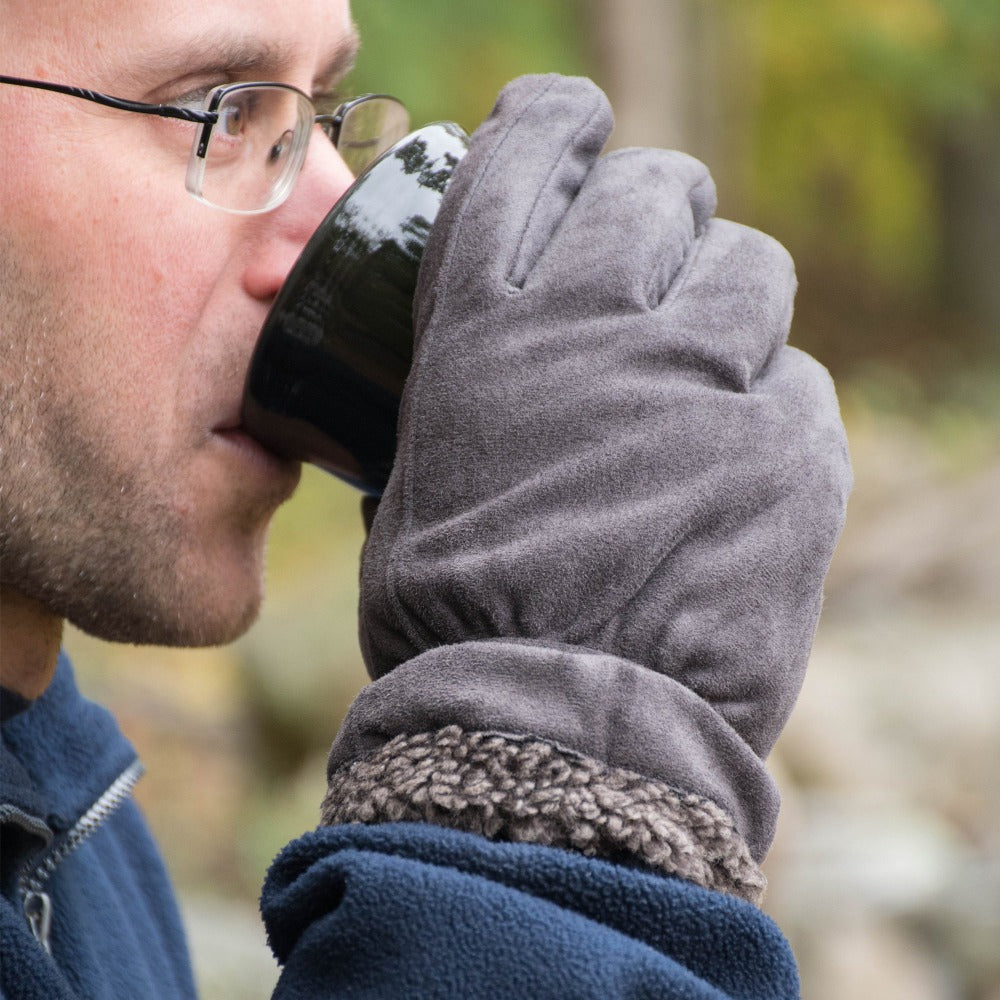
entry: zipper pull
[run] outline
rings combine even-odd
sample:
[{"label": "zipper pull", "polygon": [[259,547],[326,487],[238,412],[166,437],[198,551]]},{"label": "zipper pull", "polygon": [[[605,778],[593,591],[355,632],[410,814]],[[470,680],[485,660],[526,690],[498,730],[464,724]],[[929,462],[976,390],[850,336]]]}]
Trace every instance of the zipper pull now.
[{"label": "zipper pull", "polygon": [[43,891],[30,890],[24,895],[23,909],[33,936],[47,953],[51,955],[49,936],[51,927],[52,907],[51,900],[48,894]]}]

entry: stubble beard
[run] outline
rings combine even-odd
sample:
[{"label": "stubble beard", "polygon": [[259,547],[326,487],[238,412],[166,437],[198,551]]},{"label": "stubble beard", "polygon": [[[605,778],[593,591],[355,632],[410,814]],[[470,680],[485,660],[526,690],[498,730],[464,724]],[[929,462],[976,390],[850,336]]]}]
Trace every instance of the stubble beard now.
[{"label": "stubble beard", "polygon": [[[113,641],[175,645],[202,645],[225,641],[232,636],[187,611],[193,595],[179,592],[177,559],[183,545],[180,529],[166,508],[142,494],[132,479],[111,468],[68,428],[63,427],[58,445],[46,444],[46,455],[59,455],[58,468],[40,476],[35,469],[21,469],[21,476],[10,476],[7,462],[0,461],[4,495],[0,501],[0,578],[8,585],[90,634]],[[27,453],[38,454],[38,444],[32,441]],[[206,610],[211,606],[209,594],[202,599]],[[9,410],[3,400],[5,424]]]},{"label": "stubble beard", "polygon": [[80,407],[52,377],[57,365],[79,363],[79,359],[61,358],[55,345],[72,343],[67,311],[36,292],[43,284],[26,282],[0,236],[0,328],[6,356],[0,370],[0,581],[89,633],[107,640],[144,644],[203,646],[228,642],[243,633],[256,617],[261,599],[263,534],[276,501],[242,512],[247,534],[257,533],[258,579],[237,601],[220,604],[205,574],[199,574],[186,526],[169,501],[172,483],[155,480],[147,469],[130,469],[117,462],[94,419],[99,408]]}]

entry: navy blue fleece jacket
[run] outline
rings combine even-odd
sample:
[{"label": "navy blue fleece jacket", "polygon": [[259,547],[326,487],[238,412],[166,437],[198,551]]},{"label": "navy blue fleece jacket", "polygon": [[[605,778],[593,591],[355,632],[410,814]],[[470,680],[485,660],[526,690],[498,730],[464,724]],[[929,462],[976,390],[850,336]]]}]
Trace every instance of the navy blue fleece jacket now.
[{"label": "navy blue fleece jacket", "polygon": [[[178,1000],[196,995],[187,950],[170,882],[142,815],[127,793],[141,771],[133,747],[125,740],[109,713],[79,695],[68,659],[62,657],[50,688],[35,702],[3,723],[0,756],[0,840],[3,880],[0,902],[0,994],[7,1000],[60,1000],[85,997],[91,1000]],[[48,913],[48,953],[32,932],[25,911],[25,897],[40,926]],[[90,818],[97,826],[75,847],[77,835],[91,830]]]}]

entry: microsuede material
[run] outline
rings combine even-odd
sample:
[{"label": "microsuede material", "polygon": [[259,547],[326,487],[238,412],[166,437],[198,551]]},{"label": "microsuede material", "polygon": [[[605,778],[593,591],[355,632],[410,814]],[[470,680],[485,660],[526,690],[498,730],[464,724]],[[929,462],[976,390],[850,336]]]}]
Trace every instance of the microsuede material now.
[{"label": "microsuede material", "polygon": [[[551,742],[612,765],[630,770],[710,799],[727,811],[740,831],[770,830],[779,810],[778,788],[755,754],[706,702],[668,676],[651,672],[623,658],[550,645],[482,641],[439,647],[415,657],[360,691],[328,755],[328,774],[368,754],[399,733],[411,735],[439,730],[458,718],[468,730],[516,734],[544,733]],[[752,852],[763,854],[766,843],[747,839]],[[623,734],[642,734],[642,740],[625,742]]]},{"label": "microsuede material", "polygon": [[477,997],[511,1000],[650,998],[788,1000],[799,996],[797,972],[789,947],[777,927],[751,904],[677,880],[536,845],[493,843],[477,836],[418,824],[356,825],[322,828],[289,845],[272,866],[262,894],[262,910],[272,947],[283,969],[275,1000],[314,1000],[318,996],[356,998],[420,997],[429,1000]]},{"label": "microsuede material", "polygon": [[[731,813],[759,860],[772,840],[778,799],[763,764],[797,696],[819,613],[823,580],[843,519],[852,474],[832,380],[812,358],[786,345],[796,283],[792,262],[780,244],[752,229],[714,218],[715,188],[704,165],[678,152],[635,149],[599,156],[613,123],[607,100],[589,81],[549,76],[521,78],[505,88],[447,191],[421,267],[415,305],[415,361],[402,400],[396,464],[372,526],[361,573],[361,641],[370,674],[381,679],[409,662],[411,669],[377,687],[348,719],[340,748],[371,745],[372,733],[417,732],[426,716],[474,730],[487,718],[507,732],[534,734],[712,797]],[[492,684],[490,658],[468,643],[506,639]],[[460,697],[463,662],[469,685]]]},{"label": "microsuede material", "polygon": [[[119,1000],[125,996],[153,1000],[189,1000],[196,992],[175,898],[161,859],[138,807],[130,800],[123,803],[94,833],[59,864],[45,887],[52,900],[51,958],[31,934],[12,878],[0,899],[0,995],[7,1000]],[[108,712],[79,695],[68,659],[62,656],[53,682],[39,700],[3,724],[0,752],[4,865],[36,865],[45,838],[8,838],[7,818],[16,813],[20,830],[28,817],[41,830],[47,825],[54,834],[50,846],[58,849],[68,831],[135,759],[135,753]],[[6,857],[16,847],[24,857]]]}]

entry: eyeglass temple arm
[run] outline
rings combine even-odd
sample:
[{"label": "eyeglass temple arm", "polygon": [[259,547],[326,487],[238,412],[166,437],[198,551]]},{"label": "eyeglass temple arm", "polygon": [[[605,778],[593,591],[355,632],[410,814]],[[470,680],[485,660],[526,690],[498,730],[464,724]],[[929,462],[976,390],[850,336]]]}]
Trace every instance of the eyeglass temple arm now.
[{"label": "eyeglass temple arm", "polygon": [[320,125],[335,145],[338,143],[342,126],[346,116],[353,108],[368,101],[375,99],[392,102],[402,107],[401,103],[395,98],[383,93],[369,93],[357,97],[340,105],[332,114],[320,114],[314,116],[314,123]]},{"label": "eyeglass temple arm", "polygon": [[345,113],[341,108],[332,115],[326,114],[314,116],[314,124],[319,124],[330,140],[336,145],[339,140],[341,127],[344,119]]},{"label": "eyeglass temple arm", "polygon": [[0,84],[8,84],[55,92],[90,101],[105,106],[121,110],[183,120],[201,124],[215,124],[218,120],[218,113],[193,110],[170,105],[151,104],[123,99],[81,88],[42,81],[38,81],[0,75]]}]

